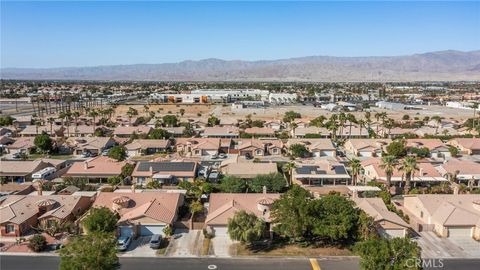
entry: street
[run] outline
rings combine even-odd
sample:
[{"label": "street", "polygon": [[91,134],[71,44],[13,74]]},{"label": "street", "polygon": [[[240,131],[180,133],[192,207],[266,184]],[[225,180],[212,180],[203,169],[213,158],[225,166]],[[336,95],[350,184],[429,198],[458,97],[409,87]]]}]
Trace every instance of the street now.
[{"label": "street", "polygon": [[[157,268],[161,266],[162,269],[175,270],[183,270],[187,269],[196,270],[223,270],[221,269],[230,270],[289,270],[293,269],[298,270],[318,270],[309,258],[239,258],[229,259],[207,258],[120,258],[121,269],[149,270]],[[5,270],[23,270],[28,269],[45,270],[58,269],[59,257],[53,256],[0,256],[0,269]],[[316,260],[321,270],[345,270],[358,269],[358,259],[353,257],[351,258],[320,258]]]}]

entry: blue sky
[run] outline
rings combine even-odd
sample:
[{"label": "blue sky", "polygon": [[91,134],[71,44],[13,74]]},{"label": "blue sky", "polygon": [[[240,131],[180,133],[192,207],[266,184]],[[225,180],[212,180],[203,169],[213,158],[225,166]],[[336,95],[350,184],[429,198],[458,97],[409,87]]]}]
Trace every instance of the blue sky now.
[{"label": "blue sky", "polygon": [[467,51],[480,49],[480,2],[142,2],[134,1],[114,2],[110,1],[96,2],[45,2],[41,1],[25,2],[1,1],[1,67],[53,67],[172,62],[210,58],[253,60],[286,58],[313,55],[347,56],[400,55],[450,49]]}]

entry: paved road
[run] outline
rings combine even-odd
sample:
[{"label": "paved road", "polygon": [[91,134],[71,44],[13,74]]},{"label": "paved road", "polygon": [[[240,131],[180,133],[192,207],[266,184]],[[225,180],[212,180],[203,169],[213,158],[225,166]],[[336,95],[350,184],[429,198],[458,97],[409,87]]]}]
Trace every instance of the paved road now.
[{"label": "paved road", "polygon": [[[241,258],[229,259],[207,258],[120,258],[121,269],[148,270],[160,268],[167,270],[183,270],[187,269],[192,270],[257,270],[318,270],[313,267],[311,261],[307,258],[283,259],[285,258]],[[0,269],[5,270],[23,270],[28,269],[45,270],[58,269],[59,257],[33,256],[0,256]],[[322,270],[353,270],[358,269],[358,259],[354,258],[330,258],[326,259],[320,258],[316,260]]]}]

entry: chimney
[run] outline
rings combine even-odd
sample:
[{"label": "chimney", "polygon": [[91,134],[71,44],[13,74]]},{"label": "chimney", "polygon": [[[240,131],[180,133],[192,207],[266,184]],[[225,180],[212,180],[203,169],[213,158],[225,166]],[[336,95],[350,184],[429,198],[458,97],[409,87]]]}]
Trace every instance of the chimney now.
[{"label": "chimney", "polygon": [[421,168],[420,166],[419,171],[420,176],[423,176],[424,175],[423,168]]},{"label": "chimney", "polygon": [[152,176],[153,174],[153,169],[151,165],[149,168],[149,171]]},{"label": "chimney", "polygon": [[459,188],[458,184],[455,184],[453,189],[453,193],[454,195],[458,195],[459,193]]},{"label": "chimney", "polygon": [[88,161],[85,161],[84,164],[84,169],[87,170],[89,166],[88,165]]},{"label": "chimney", "polygon": [[133,185],[132,183],[131,188],[132,193],[134,193],[135,195],[136,191],[136,187],[134,183]]},{"label": "chimney", "polygon": [[263,194],[267,194],[267,187],[265,186],[263,186]]}]

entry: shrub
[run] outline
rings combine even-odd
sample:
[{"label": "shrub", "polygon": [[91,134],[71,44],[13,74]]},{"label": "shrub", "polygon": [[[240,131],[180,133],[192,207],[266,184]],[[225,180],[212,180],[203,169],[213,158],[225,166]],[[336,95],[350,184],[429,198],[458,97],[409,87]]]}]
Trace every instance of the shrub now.
[{"label": "shrub", "polygon": [[46,249],[47,243],[46,239],[43,235],[39,234],[35,234],[29,241],[28,246],[32,251],[36,252],[40,252]]},{"label": "shrub", "polygon": [[163,231],[166,236],[170,236],[173,235],[173,228],[169,225],[167,226],[163,229]]}]

